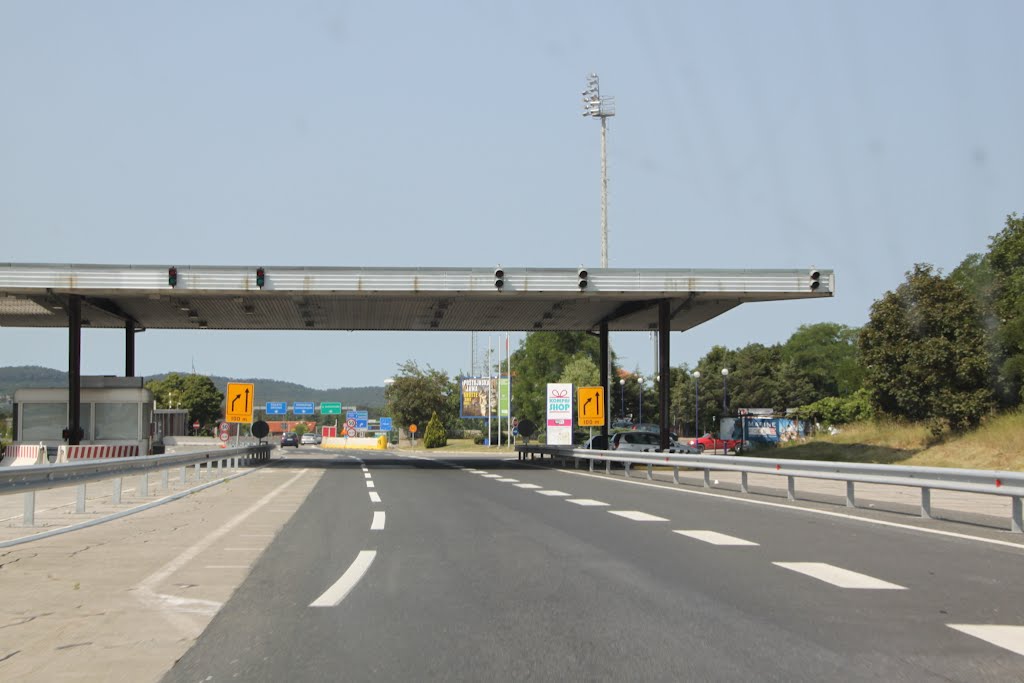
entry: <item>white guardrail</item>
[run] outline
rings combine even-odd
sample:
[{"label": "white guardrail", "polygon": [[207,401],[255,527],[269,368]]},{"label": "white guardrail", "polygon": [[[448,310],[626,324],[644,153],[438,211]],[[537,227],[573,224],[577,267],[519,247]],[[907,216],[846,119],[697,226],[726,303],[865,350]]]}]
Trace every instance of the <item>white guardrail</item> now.
[{"label": "white guardrail", "polygon": [[141,477],[141,490],[149,491],[148,474],[157,471],[162,472],[162,490],[167,491],[171,469],[179,468],[182,483],[187,482],[187,468],[194,467],[196,480],[201,480],[204,466],[209,475],[215,470],[233,469],[269,460],[272,444],[174,454],[129,457],[0,468],[0,494],[25,493],[23,522],[25,526],[34,526],[35,498],[36,491],[72,485],[78,485],[76,513],[85,513],[86,499],[86,482],[109,479],[114,479],[112,504],[121,504],[122,480],[124,476],[137,475]]},{"label": "white guardrail", "polygon": [[762,457],[696,455],[673,453],[576,449],[568,446],[524,445],[516,447],[520,459],[548,456],[561,459],[565,464],[571,457],[578,468],[580,460],[588,460],[590,471],[594,471],[595,462],[604,461],[606,474],[610,474],[612,463],[623,463],[625,476],[629,478],[631,465],[647,465],[647,478],[651,480],[654,466],[673,467],[673,482],[679,484],[679,467],[704,470],[704,488],[712,488],[710,471],[733,471],[741,473],[741,493],[749,493],[748,477],[750,473],[787,477],[787,499],[796,500],[795,479],[800,478],[846,481],[846,507],[856,507],[855,483],[867,483],[920,488],[921,495],[921,517],[931,519],[931,489],[978,493],[1011,497],[1011,531],[1024,533],[1024,504],[1024,473],[1016,472],[799,460]]}]

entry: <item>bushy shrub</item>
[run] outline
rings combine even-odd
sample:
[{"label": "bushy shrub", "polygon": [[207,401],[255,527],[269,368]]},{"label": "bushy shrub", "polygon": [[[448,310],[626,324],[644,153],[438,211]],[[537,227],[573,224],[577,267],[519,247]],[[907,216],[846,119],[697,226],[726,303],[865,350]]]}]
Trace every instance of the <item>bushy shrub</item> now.
[{"label": "bushy shrub", "polygon": [[435,410],[427,426],[424,435],[424,444],[425,448],[435,448],[447,446],[447,433]]}]

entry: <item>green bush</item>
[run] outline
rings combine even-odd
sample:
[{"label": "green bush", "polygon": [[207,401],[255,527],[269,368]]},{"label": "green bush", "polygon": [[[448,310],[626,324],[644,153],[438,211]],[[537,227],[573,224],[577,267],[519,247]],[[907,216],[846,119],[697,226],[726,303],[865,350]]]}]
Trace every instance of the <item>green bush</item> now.
[{"label": "green bush", "polygon": [[446,431],[435,410],[427,426],[424,435],[424,444],[425,448],[432,448],[443,447],[447,445],[447,436]]}]

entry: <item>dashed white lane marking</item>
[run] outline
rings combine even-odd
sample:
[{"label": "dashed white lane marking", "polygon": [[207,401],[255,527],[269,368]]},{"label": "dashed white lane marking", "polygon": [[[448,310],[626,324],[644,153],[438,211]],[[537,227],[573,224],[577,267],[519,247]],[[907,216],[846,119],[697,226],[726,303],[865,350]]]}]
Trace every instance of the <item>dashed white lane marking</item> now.
[{"label": "dashed white lane marking", "polygon": [[608,504],[603,502],[591,499],[567,499],[567,503],[568,502],[583,506],[608,506]]},{"label": "dashed white lane marking", "polygon": [[674,533],[715,545],[724,546],[758,546],[759,544],[736,537],[707,530],[673,530]]},{"label": "dashed white lane marking", "polygon": [[381,502],[381,498],[379,494],[375,491],[370,491],[369,496],[372,502],[376,503],[380,503]]},{"label": "dashed white lane marking", "polygon": [[580,471],[556,469],[556,472],[569,475],[601,479],[631,485],[649,487],[676,494],[686,495],[705,496],[738,503],[790,510],[848,520],[856,522],[943,536],[1020,549],[1024,549],[1024,543],[1018,543],[997,539],[975,536],[967,534],[905,524],[832,511],[746,498],[739,498],[735,496],[681,488],[676,488],[662,484],[629,479],[610,479],[604,475]]},{"label": "dashed white lane marking", "polygon": [[474,469],[468,469],[464,471],[466,471],[470,473],[477,474],[482,474],[486,473],[485,471]]},{"label": "dashed white lane marking", "polygon": [[338,605],[365,574],[371,565],[376,555],[376,551],[368,550],[362,550],[342,576],[318,598],[310,604],[310,607],[332,607]]},{"label": "dashed white lane marking", "polygon": [[538,489],[543,488],[538,485],[530,483],[519,483],[514,485],[519,488],[530,489]]},{"label": "dashed white lane marking", "polygon": [[364,478],[368,479],[372,478],[372,475],[368,472],[364,472]]},{"label": "dashed white lane marking", "polygon": [[495,474],[486,474],[482,475],[485,478],[499,478],[503,475]]},{"label": "dashed white lane marking", "polygon": [[561,491],[557,490],[538,490],[537,493],[547,496],[552,496],[567,497],[571,494]]},{"label": "dashed white lane marking", "polygon": [[365,483],[367,488],[375,488],[375,483],[370,480],[366,480]]},{"label": "dashed white lane marking", "polygon": [[386,515],[385,511],[375,511],[372,520],[370,530],[381,530],[385,528],[385,523]]},{"label": "dashed white lane marking", "polygon": [[1024,626],[977,624],[947,624],[948,627],[980,639],[1020,655],[1024,656]]},{"label": "dashed white lane marking", "polygon": [[772,562],[777,566],[809,576],[841,588],[885,590],[905,590],[905,587],[852,571],[843,569],[826,563],[804,562]]},{"label": "dashed white lane marking", "polygon": [[635,521],[667,521],[669,519],[639,511],[619,510],[610,510],[609,513]]},{"label": "dashed white lane marking", "polygon": [[500,478],[496,480],[499,482],[512,483],[514,483],[519,481],[518,479],[510,478]]}]

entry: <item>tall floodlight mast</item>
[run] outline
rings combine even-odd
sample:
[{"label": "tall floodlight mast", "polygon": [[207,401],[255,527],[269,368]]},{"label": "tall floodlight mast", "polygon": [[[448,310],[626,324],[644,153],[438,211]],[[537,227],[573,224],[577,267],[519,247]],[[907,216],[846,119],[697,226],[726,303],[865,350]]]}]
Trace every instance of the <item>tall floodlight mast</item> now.
[{"label": "tall floodlight mast", "polygon": [[608,268],[607,206],[607,118],[615,115],[615,107],[614,96],[600,96],[599,79],[595,72],[588,76],[587,89],[582,93],[584,107],[583,116],[595,117],[600,119],[601,125],[601,167],[602,173],[601,188],[601,268]]}]

